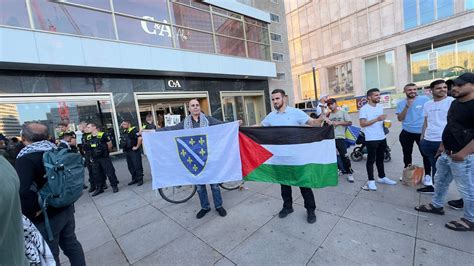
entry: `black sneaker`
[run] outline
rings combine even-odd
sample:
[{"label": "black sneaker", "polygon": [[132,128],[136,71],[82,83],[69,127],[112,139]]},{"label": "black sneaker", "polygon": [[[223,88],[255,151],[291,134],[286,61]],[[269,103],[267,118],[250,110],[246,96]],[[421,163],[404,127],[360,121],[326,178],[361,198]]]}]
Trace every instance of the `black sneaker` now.
[{"label": "black sneaker", "polygon": [[141,181],[137,181],[137,186],[139,186],[143,185],[143,180],[139,180]]},{"label": "black sneaker", "polygon": [[117,185],[113,186],[112,187],[113,193],[117,193],[119,190]]},{"label": "black sneaker", "polygon": [[279,213],[279,218],[284,218],[294,211],[294,209],[292,208],[282,208],[282,209]]},{"label": "black sneaker", "polygon": [[90,193],[94,192],[96,189],[96,187],[95,186],[91,186],[88,191]]},{"label": "black sneaker", "polygon": [[201,219],[203,217],[211,210],[209,209],[202,209],[197,213],[196,217],[197,219]]},{"label": "black sneaker", "polygon": [[88,186],[84,184],[83,185],[83,189],[88,189]]},{"label": "black sneaker", "polygon": [[218,208],[216,210],[219,214],[221,217],[225,217],[227,214],[226,210],[222,207]]},{"label": "black sneaker", "polygon": [[462,198],[458,200],[454,200],[448,201],[448,205],[452,208],[456,210],[462,209],[464,204],[463,205],[463,200]]},{"label": "black sneaker", "polygon": [[133,180],[127,184],[129,185],[127,186],[130,186],[135,184],[139,181],[135,180]]},{"label": "black sneaker", "polygon": [[90,196],[94,197],[105,192],[104,191],[103,189],[96,189],[95,192]]},{"label": "black sneaker", "polygon": [[434,187],[432,186],[425,186],[425,187],[417,189],[417,192],[429,194],[433,194],[434,192]]},{"label": "black sneaker", "polygon": [[311,224],[312,224],[316,222],[316,218],[315,211],[313,210],[309,211],[311,210],[307,210],[307,222]]}]

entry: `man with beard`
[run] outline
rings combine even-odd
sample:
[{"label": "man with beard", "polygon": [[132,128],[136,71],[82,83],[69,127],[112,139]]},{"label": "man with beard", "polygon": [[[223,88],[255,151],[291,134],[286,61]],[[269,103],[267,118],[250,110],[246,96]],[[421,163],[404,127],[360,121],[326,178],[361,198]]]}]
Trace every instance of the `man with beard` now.
[{"label": "man with beard", "polygon": [[[301,126],[305,125],[314,126],[321,126],[323,121],[330,122],[328,119],[322,116],[318,119],[314,119],[310,117],[301,110],[286,105],[286,94],[284,90],[276,89],[271,92],[271,98],[275,111],[267,115],[261,123],[262,126]],[[304,200],[304,206],[307,210],[307,219],[308,223],[312,223],[316,222],[315,210],[316,206],[313,192],[312,192],[311,188],[299,187]],[[292,199],[292,191],[291,186],[281,185],[281,195],[284,202],[282,210],[278,213],[280,218],[285,218],[286,216],[294,211],[292,207],[293,200]]]},{"label": "man with beard", "polygon": [[405,168],[412,164],[412,155],[414,143],[416,143],[419,149],[423,159],[423,164],[425,171],[425,176],[423,180],[423,184],[427,185],[431,183],[431,166],[427,156],[423,152],[420,148],[420,139],[424,120],[423,115],[423,107],[425,103],[429,101],[429,98],[425,96],[417,96],[417,85],[413,83],[410,83],[404,86],[404,92],[406,95],[406,99],[404,99],[397,104],[396,112],[398,121],[402,122],[402,130],[399,136],[399,140],[402,147],[404,166]]},{"label": "man with beard", "polygon": [[[420,146],[423,154],[429,159],[432,171],[431,172],[432,176],[434,177],[436,173],[436,160],[435,156],[441,143],[441,136],[447,122],[447,116],[449,108],[454,98],[447,96],[447,86],[444,80],[436,80],[431,83],[430,86],[432,93],[433,99],[427,102],[423,107],[424,123],[421,137]],[[418,192],[425,193],[434,193],[432,178],[425,177],[423,181],[424,187],[417,189]],[[426,166],[425,171],[426,173]]]},{"label": "man with beard", "polygon": [[457,100],[452,102],[448,113],[447,124],[443,131],[441,144],[438,151],[439,157],[437,163],[437,171],[435,177],[435,193],[432,198],[431,203],[415,207],[416,211],[427,212],[442,215],[445,213],[443,208],[450,183],[454,179],[457,185],[458,190],[464,201],[464,217],[457,221],[450,221],[445,226],[450,229],[457,231],[474,231],[474,122],[474,73],[465,73],[453,80],[447,81],[454,84],[451,95]]},{"label": "man with beard", "polygon": [[390,185],[394,185],[397,183],[385,176],[384,167],[384,153],[387,147],[387,144],[383,126],[383,122],[386,118],[382,106],[377,104],[380,102],[380,91],[376,88],[372,88],[367,91],[367,95],[368,103],[361,108],[359,114],[360,125],[364,130],[367,150],[368,154],[366,166],[368,177],[368,182],[361,189],[374,191],[377,189],[374,178],[373,164],[376,163],[379,178],[377,182]]}]

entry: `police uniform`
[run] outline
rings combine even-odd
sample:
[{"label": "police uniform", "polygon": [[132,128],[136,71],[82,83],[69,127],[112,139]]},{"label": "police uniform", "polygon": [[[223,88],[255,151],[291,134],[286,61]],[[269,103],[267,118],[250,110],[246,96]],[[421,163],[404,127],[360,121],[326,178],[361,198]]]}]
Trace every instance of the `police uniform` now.
[{"label": "police uniform", "polygon": [[151,123],[146,123],[142,125],[142,129],[147,130],[151,130],[156,129],[156,125],[152,123],[150,124]]},{"label": "police uniform", "polygon": [[106,175],[109,179],[110,184],[113,188],[115,193],[118,191],[117,186],[119,182],[118,181],[116,176],[114,167],[110,158],[107,144],[110,140],[110,137],[106,133],[102,132],[98,132],[97,136],[93,136],[92,134],[86,134],[84,148],[90,163],[93,177],[93,182],[97,190],[98,189],[102,189],[105,184],[105,177]]},{"label": "police uniform", "polygon": [[92,134],[90,133],[83,133],[81,141],[82,145],[81,146],[81,152],[83,155],[85,159],[85,166],[87,167],[89,175],[89,179],[88,180],[90,184],[90,187],[89,192],[94,192],[96,188],[96,186],[94,182],[94,176],[92,172],[92,158],[89,145],[88,140],[86,139],[88,135]]},{"label": "police uniform", "polygon": [[141,137],[139,131],[134,127],[130,127],[130,128],[122,130],[120,140],[120,147],[122,148],[126,155],[127,162],[128,168],[132,176],[132,181],[128,184],[131,185],[136,183],[139,185],[143,184],[143,169],[141,157],[141,149],[133,150],[133,147],[137,146],[139,137]]}]

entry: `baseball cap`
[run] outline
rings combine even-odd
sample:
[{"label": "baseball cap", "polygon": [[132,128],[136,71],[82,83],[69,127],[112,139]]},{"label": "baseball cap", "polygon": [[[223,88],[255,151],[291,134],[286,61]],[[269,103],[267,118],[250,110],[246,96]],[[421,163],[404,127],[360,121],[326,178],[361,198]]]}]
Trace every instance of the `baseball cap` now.
[{"label": "baseball cap", "polygon": [[454,79],[453,79],[446,81],[446,84],[450,85],[461,86],[467,83],[471,83],[474,84],[474,73],[470,72],[467,72]]},{"label": "baseball cap", "polygon": [[337,102],[336,99],[332,98],[330,98],[326,100],[326,104],[329,104],[327,105],[332,104],[333,104]]}]

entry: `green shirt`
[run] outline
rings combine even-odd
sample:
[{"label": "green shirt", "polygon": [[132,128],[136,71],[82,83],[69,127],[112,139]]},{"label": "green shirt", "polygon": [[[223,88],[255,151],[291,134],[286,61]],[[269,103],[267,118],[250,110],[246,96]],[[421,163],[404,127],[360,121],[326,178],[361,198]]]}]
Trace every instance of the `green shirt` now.
[{"label": "green shirt", "polygon": [[[351,119],[347,112],[346,112],[342,110],[338,110],[337,112],[331,112],[329,116],[329,120],[338,122],[342,122],[342,121],[346,122],[350,122],[352,120]],[[338,139],[345,139],[345,136],[346,126],[336,126],[335,129],[335,138]]]},{"label": "green shirt", "polygon": [[2,172],[0,176],[0,215],[1,219],[0,224],[0,265],[28,265],[25,255],[24,246],[24,238],[19,191],[20,184],[18,176],[15,170],[7,160],[2,156],[0,156],[0,168]]}]

